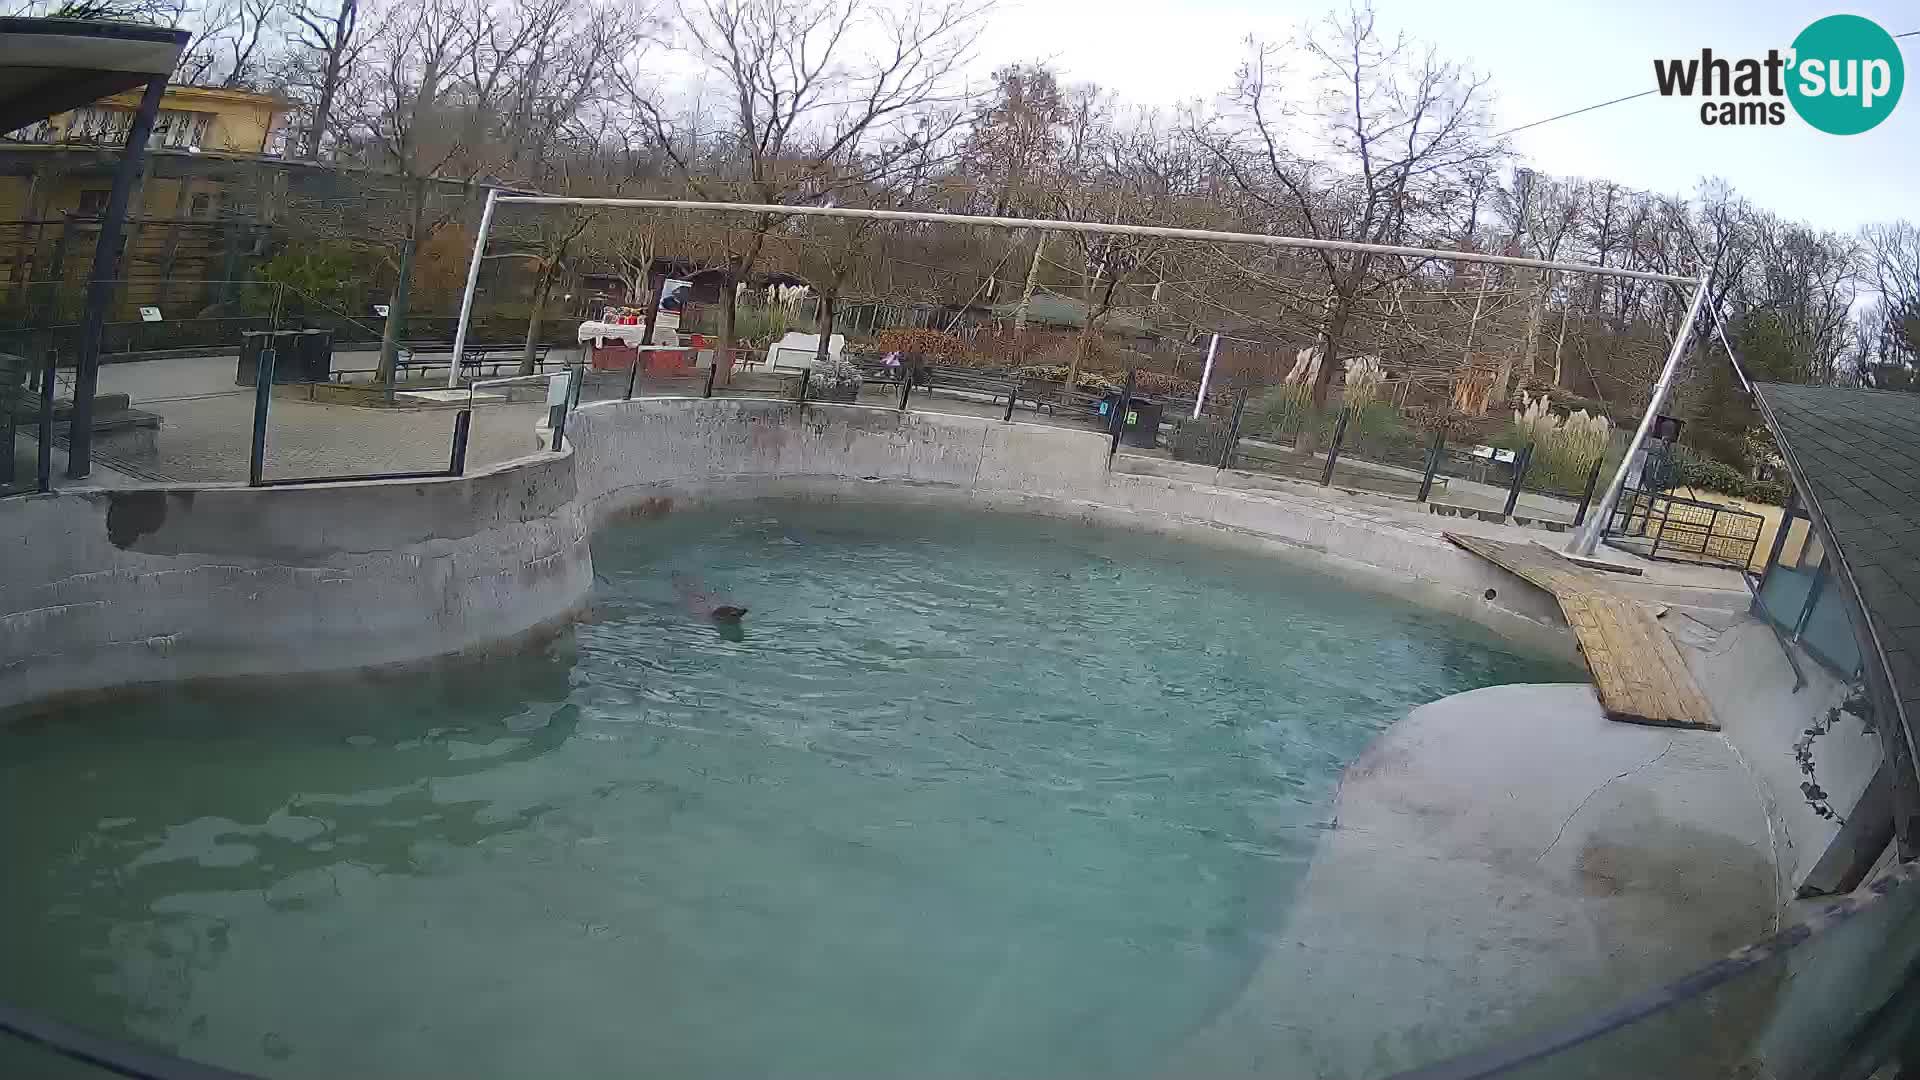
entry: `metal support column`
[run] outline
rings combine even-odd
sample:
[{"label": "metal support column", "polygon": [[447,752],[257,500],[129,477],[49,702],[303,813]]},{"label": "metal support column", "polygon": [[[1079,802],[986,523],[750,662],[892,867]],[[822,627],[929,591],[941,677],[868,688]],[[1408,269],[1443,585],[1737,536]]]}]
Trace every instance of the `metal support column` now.
[{"label": "metal support column", "polygon": [[477,281],[499,194],[499,188],[489,188],[470,261],[449,367],[447,386],[451,388],[457,387],[463,352],[477,286]]},{"label": "metal support column", "polygon": [[1686,314],[1676,334],[1668,357],[1651,394],[1641,421],[1614,476],[1592,517],[1575,532],[1566,549],[1570,554],[1592,556],[1597,548],[1604,525],[1609,519],[1624,487],[1639,450],[1644,444],[1672,386],[1709,288],[1710,276],[1703,276],[1697,283]]},{"label": "metal support column", "polygon": [[1337,460],[1342,446],[1352,410],[1343,408],[1338,418],[1331,443],[1327,451],[1321,486],[1330,486],[1334,477]]},{"label": "metal support column", "polygon": [[84,478],[90,473],[93,406],[106,311],[119,272],[125,218],[132,187],[146,157],[148,143],[168,80],[164,74],[150,79],[131,124],[101,224],[89,281],[75,378],[68,451],[68,478]]},{"label": "metal support column", "polygon": [[1426,465],[1416,501],[1422,503],[1427,502],[1443,456],[1446,431],[1444,427],[1435,430],[1428,454]]}]

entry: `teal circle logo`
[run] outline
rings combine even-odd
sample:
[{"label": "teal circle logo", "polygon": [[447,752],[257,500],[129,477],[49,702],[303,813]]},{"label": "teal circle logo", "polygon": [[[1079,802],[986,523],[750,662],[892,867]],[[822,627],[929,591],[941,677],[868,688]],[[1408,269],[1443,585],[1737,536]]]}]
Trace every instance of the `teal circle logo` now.
[{"label": "teal circle logo", "polygon": [[1828,134],[1851,135],[1868,131],[1886,119],[1899,100],[1904,82],[1903,60],[1897,41],[1877,23],[1861,16],[1844,14],[1825,17],[1809,25],[1793,42],[1794,60],[1786,91],[1794,110],[1810,125]]}]

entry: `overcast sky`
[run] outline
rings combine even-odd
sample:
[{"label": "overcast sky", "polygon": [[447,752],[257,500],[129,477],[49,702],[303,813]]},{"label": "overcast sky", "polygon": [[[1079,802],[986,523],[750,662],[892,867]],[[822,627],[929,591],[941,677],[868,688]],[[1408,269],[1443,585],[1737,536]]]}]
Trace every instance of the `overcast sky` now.
[{"label": "overcast sky", "polygon": [[[1443,54],[1493,76],[1496,123],[1504,129],[1653,87],[1653,58],[1697,55],[1704,45],[1727,57],[1763,56],[1769,47],[1785,49],[1808,23],[1838,11],[1866,15],[1894,34],[1920,29],[1920,4],[1912,0],[1852,0],[1844,6],[1771,0],[1374,0],[1380,28],[1434,44]],[[1715,128],[1698,122],[1699,99],[1647,97],[1514,135],[1515,147],[1536,166],[1551,173],[1609,178],[1634,187],[1669,193],[1689,193],[1702,176],[1722,176],[1750,200],[1791,218],[1846,232],[1870,221],[1920,218],[1920,90],[1912,87],[1920,61],[1920,38],[1903,38],[1909,85],[1893,115],[1869,133],[1848,137],[1826,136],[1791,116],[1784,127]],[[1229,84],[1247,34],[1280,41],[1333,7],[1329,0],[1003,0],[982,44],[983,65],[1048,59],[1072,81],[1095,81],[1129,103],[1170,106],[1197,96],[1211,97]]]}]

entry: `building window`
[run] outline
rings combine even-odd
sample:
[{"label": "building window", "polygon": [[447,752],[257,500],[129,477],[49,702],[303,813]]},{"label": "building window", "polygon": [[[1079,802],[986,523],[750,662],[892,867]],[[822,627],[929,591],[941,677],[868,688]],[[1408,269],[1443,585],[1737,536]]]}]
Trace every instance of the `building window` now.
[{"label": "building window", "polygon": [[210,216],[210,195],[206,193],[193,195],[191,202],[190,216],[197,219]]},{"label": "building window", "polygon": [[100,216],[105,213],[110,195],[110,191],[105,189],[82,190],[76,212],[80,216]]},{"label": "building window", "polygon": [[[67,127],[66,140],[72,142],[123,146],[135,115],[132,110],[94,106],[74,111]],[[148,145],[155,148],[180,149],[202,145],[209,134],[213,114],[163,109],[157,114]]]}]

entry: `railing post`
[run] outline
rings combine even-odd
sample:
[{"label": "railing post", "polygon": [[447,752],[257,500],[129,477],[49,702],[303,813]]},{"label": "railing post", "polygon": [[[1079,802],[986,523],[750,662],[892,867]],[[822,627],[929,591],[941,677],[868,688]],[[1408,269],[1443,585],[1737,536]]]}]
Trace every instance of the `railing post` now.
[{"label": "railing post", "polygon": [[1579,505],[1572,523],[1575,528],[1582,525],[1589,510],[1594,492],[1604,463],[1604,453],[1593,465],[1586,481],[1581,501]]},{"label": "railing post", "polygon": [[44,371],[39,388],[39,402],[37,464],[37,488],[42,494],[52,491],[51,481],[53,430],[53,410],[55,396],[57,349],[49,343]]},{"label": "railing post", "polygon": [[897,404],[897,409],[902,411],[906,409],[912,387],[912,371],[908,365],[904,364],[900,367],[901,375],[901,385],[899,397]]},{"label": "railing post", "polygon": [[267,347],[261,349],[256,367],[255,397],[249,468],[249,486],[262,486],[268,420],[276,357],[274,348]]},{"label": "railing post", "polygon": [[452,476],[463,476],[464,472],[472,412],[471,408],[465,408],[456,413],[448,473]]},{"label": "railing post", "polygon": [[1442,458],[1446,434],[1445,427],[1436,428],[1428,453],[1428,459],[1416,501],[1422,503],[1427,502]]},{"label": "railing post", "polygon": [[[1706,534],[1701,541],[1701,555],[1703,559],[1708,557],[1710,544],[1713,538],[1719,512],[1717,503],[1710,513]],[[1744,569],[1746,564],[1742,564]]]},{"label": "railing post", "polygon": [[1503,517],[1511,518],[1515,511],[1525,475],[1530,465],[1534,444],[1530,442],[1519,450],[1515,456],[1512,479],[1510,483],[1507,499],[1503,511]]},{"label": "railing post", "polygon": [[1005,413],[1003,417],[1003,422],[1011,422],[1015,406],[1015,402],[1018,386],[1018,382],[1010,382],[1008,390],[1008,398]]},{"label": "railing post", "polygon": [[1343,407],[1337,421],[1332,441],[1328,448],[1321,486],[1330,486],[1334,475],[1337,459],[1341,449],[1351,413],[1350,409]]},{"label": "railing post", "polygon": [[719,365],[715,362],[709,364],[704,384],[702,398],[712,398]]},{"label": "railing post", "polygon": [[641,355],[637,352],[630,366],[628,382],[625,389],[623,400],[630,401],[633,396],[637,380],[637,376],[641,366]]},{"label": "railing post", "polygon": [[811,367],[802,370],[798,388],[796,403],[802,405],[806,402],[811,373]]},{"label": "railing post", "polygon": [[[1671,497],[1667,497],[1665,507],[1662,509],[1660,527],[1653,530],[1652,540],[1648,558],[1653,558],[1657,552],[1661,539],[1671,515],[1672,501]],[[1652,502],[1650,501],[1647,516],[1648,529],[1652,529]],[[1656,501],[1663,497],[1659,495],[1652,495],[1649,500]]]},{"label": "railing post", "polygon": [[1110,459],[1117,454],[1118,445],[1125,427],[1136,381],[1137,369],[1130,369],[1115,408],[1114,414],[1110,419],[1110,442],[1109,455]]},{"label": "railing post", "polygon": [[1241,428],[1244,410],[1250,393],[1247,388],[1241,387],[1238,391],[1227,435],[1220,459],[1216,467],[1220,469],[1231,468]]}]

